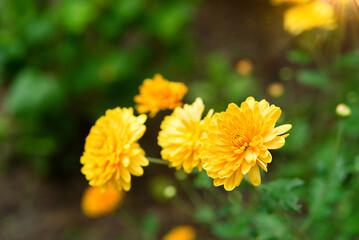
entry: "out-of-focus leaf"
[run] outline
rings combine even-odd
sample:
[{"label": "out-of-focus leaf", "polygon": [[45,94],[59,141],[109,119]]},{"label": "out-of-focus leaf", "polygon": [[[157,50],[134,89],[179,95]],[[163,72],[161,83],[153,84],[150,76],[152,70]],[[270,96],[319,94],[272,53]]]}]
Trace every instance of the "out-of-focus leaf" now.
[{"label": "out-of-focus leaf", "polygon": [[219,86],[226,85],[227,77],[231,71],[230,64],[227,56],[221,53],[217,52],[215,52],[208,57],[207,66],[207,73],[209,78],[215,85]]},{"label": "out-of-focus leaf", "polygon": [[250,77],[244,77],[232,76],[227,78],[225,82],[226,85],[221,89],[222,91],[222,95],[227,101],[225,102],[231,102],[238,103],[249,96],[254,95],[255,83],[254,79],[248,78]]},{"label": "out-of-focus leaf", "polygon": [[206,205],[204,204],[196,209],[195,214],[195,218],[198,222],[203,223],[212,223],[215,219],[215,215],[214,210],[210,207],[212,206]]},{"label": "out-of-focus leaf", "polygon": [[155,239],[157,234],[160,227],[160,221],[158,215],[153,212],[150,212],[146,214],[142,222],[142,234],[145,240],[146,239]]},{"label": "out-of-focus leaf", "polygon": [[205,171],[202,171],[197,174],[195,179],[194,182],[194,186],[197,188],[203,188],[207,189],[211,187],[212,187],[212,179],[208,177]]},{"label": "out-of-focus leaf", "polygon": [[193,82],[190,82],[189,85],[189,89],[193,90],[191,91],[189,91],[190,98],[193,99],[200,97],[202,98],[206,106],[209,105],[209,106],[213,106],[214,103],[215,105],[216,95],[217,93],[215,88],[213,85],[206,81],[197,81]]},{"label": "out-of-focus leaf", "polygon": [[250,228],[248,228],[249,221],[247,217],[248,216],[242,216],[238,215],[236,218],[229,220],[231,221],[219,222],[215,223],[211,229],[213,234],[220,239],[232,239],[243,238],[248,237],[248,236],[250,232]]},{"label": "out-of-focus leaf", "polygon": [[54,29],[49,20],[44,18],[36,18],[26,23],[24,27],[25,36],[30,43],[39,43],[44,41],[47,39]]},{"label": "out-of-focus leaf", "polygon": [[329,83],[329,78],[327,74],[323,72],[315,70],[299,70],[297,74],[297,77],[298,81],[304,85],[313,87],[322,88],[327,84]]},{"label": "out-of-focus leaf", "polygon": [[293,239],[290,235],[290,233],[287,228],[285,224],[283,222],[278,216],[271,214],[258,213],[254,215],[253,219],[253,223],[255,224],[257,231],[258,236],[262,239],[264,240],[269,239]]},{"label": "out-of-focus leaf", "polygon": [[309,126],[307,122],[305,120],[301,119],[296,119],[292,124],[292,128],[290,131],[290,137],[286,139],[285,151],[296,152],[297,152],[304,147],[307,142],[308,144],[308,140],[310,136]]},{"label": "out-of-focus leaf", "polygon": [[179,37],[181,31],[185,25],[185,24],[189,22],[193,10],[191,5],[183,2],[184,3],[178,3],[164,7],[159,9],[155,12],[151,14],[149,21],[151,31],[152,31],[165,42],[171,42]]},{"label": "out-of-focus leaf", "polygon": [[60,17],[63,24],[67,30],[73,33],[81,33],[84,31],[88,24],[92,22],[97,16],[97,12],[96,7],[93,2],[84,0],[65,0],[67,1],[62,1],[60,11]]},{"label": "out-of-focus leaf", "polygon": [[56,149],[56,142],[54,138],[50,137],[40,137],[26,136],[22,136],[17,142],[16,148],[19,153],[28,161],[32,164],[36,171],[42,174],[46,174],[50,171],[49,157]]},{"label": "out-of-focus leaf", "polygon": [[304,65],[309,63],[310,61],[310,56],[308,52],[301,50],[292,50],[288,52],[287,57],[288,60],[293,63]]},{"label": "out-of-focus leaf", "polygon": [[359,50],[354,50],[356,51],[352,51],[344,55],[337,59],[336,63],[335,61],[335,66],[338,68],[348,68],[357,69],[357,68],[359,65]]},{"label": "out-of-focus leaf", "polygon": [[301,206],[297,204],[299,199],[297,195],[293,190],[303,185],[303,181],[299,179],[279,179],[269,183],[263,184],[260,187],[263,191],[262,201],[265,203],[267,201],[272,201],[276,203],[279,207],[285,210],[291,210],[289,211],[299,212]]},{"label": "out-of-focus leaf", "polygon": [[130,20],[134,18],[141,13],[141,11],[144,6],[144,0],[133,0],[129,1],[125,0],[118,0],[117,2],[116,0],[115,9],[116,13],[123,19],[128,20]]},{"label": "out-of-focus leaf", "polygon": [[297,78],[300,83],[307,86],[319,88],[324,88],[328,83],[329,85],[329,76],[323,72],[314,70],[299,70],[297,74]]},{"label": "out-of-focus leaf", "polygon": [[236,216],[240,215],[241,212],[243,212],[243,209],[239,201],[231,204],[224,205],[217,211],[217,215],[221,217],[225,217],[232,216],[236,217]]},{"label": "out-of-focus leaf", "polygon": [[39,73],[33,70],[23,70],[16,78],[10,88],[5,101],[5,105],[10,112],[14,114],[33,113],[43,110],[47,110],[58,107],[61,102],[62,98],[62,94],[60,85],[53,77]]}]

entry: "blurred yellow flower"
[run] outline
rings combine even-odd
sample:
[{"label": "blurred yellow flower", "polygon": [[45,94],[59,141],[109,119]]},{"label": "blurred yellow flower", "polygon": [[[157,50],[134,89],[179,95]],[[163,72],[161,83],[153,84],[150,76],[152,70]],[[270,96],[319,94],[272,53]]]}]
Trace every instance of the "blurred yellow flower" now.
[{"label": "blurred yellow flower", "polygon": [[88,217],[94,218],[106,215],[114,211],[122,204],[125,193],[116,189],[112,189],[110,183],[106,189],[104,189],[101,187],[93,187],[89,186],[85,191],[83,195],[81,204],[82,212]]},{"label": "blurred yellow flower", "polygon": [[119,190],[123,189],[127,192],[131,187],[131,174],[137,176],[143,175],[143,166],[147,166],[149,163],[145,156],[145,153],[137,142],[143,135],[146,129],[144,123],[146,120],[146,115],[134,116],[132,108],[118,108],[107,110],[105,116],[100,117],[91,129],[89,134],[86,139],[85,150],[80,161],[84,165],[81,170],[91,186],[99,186],[106,187],[110,183]]},{"label": "blurred yellow flower", "polygon": [[205,131],[204,137],[201,139],[202,145],[200,152],[200,157],[203,163],[203,167],[207,172],[208,176],[214,179],[214,186],[224,185],[225,190],[230,191],[240,184],[245,174],[248,174],[249,181],[255,186],[260,185],[261,181],[259,166],[267,172],[267,164],[272,161],[272,156],[268,150],[281,148],[285,143],[285,138],[289,134],[281,135],[290,129],[292,125],[288,124],[274,127],[281,114],[281,109],[273,105],[264,100],[258,102],[252,97],[248,97],[246,101],[242,103],[240,108],[234,103],[230,104],[225,112],[217,113],[213,116],[213,119]]},{"label": "blurred yellow flower", "polygon": [[236,66],[236,69],[237,73],[243,75],[247,75],[251,73],[253,66],[252,67],[252,62],[248,59],[243,59],[239,61],[238,62]]},{"label": "blurred yellow flower", "polygon": [[185,172],[190,173],[195,166],[200,170],[203,168],[199,157],[200,139],[205,129],[209,123],[213,114],[213,110],[210,110],[205,118],[201,120],[202,115],[205,107],[201,98],[197,98],[192,105],[185,104],[183,108],[179,107],[175,108],[174,112],[169,116],[165,117],[161,125],[161,130],[158,137],[158,143],[162,148],[161,154],[163,159],[170,162],[170,167],[175,167],[177,170],[183,168]]},{"label": "blurred yellow flower", "polygon": [[196,234],[195,230],[192,226],[188,225],[183,225],[174,228],[165,235],[162,240],[195,240],[196,236]]},{"label": "blurred yellow flower", "polygon": [[279,82],[274,82],[276,83],[272,83],[268,86],[267,90],[268,94],[272,97],[276,97],[275,98],[282,96],[284,92],[284,88],[283,84]]},{"label": "blurred yellow flower", "polygon": [[284,18],[284,29],[293,35],[298,35],[304,31],[313,29],[314,28],[321,28],[329,30],[334,30],[337,26],[334,9],[332,5],[323,1],[312,1],[305,4],[295,6],[285,11]]},{"label": "blurred yellow flower", "polygon": [[183,97],[187,92],[187,86],[183,83],[175,82],[171,82],[163,78],[161,74],[156,74],[153,79],[145,79],[143,83],[139,88],[140,94],[135,96],[134,101],[138,104],[135,106],[138,113],[145,113],[150,112],[150,117],[154,117],[158,111],[168,109],[172,109],[178,106],[182,106],[182,102]]},{"label": "blurred yellow flower", "polygon": [[290,3],[297,4],[309,2],[311,0],[270,0],[270,2],[274,5],[278,5],[284,3]]}]

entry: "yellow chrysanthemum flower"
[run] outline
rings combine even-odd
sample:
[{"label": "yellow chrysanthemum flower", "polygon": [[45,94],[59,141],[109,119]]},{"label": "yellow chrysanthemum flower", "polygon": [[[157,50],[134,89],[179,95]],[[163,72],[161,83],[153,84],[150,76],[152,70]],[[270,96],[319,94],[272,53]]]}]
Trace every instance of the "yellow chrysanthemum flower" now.
[{"label": "yellow chrysanthemum flower", "polygon": [[292,125],[288,124],[274,127],[281,114],[281,109],[273,105],[264,100],[257,102],[253,97],[249,97],[246,101],[242,103],[240,108],[234,103],[230,104],[225,112],[217,113],[213,117],[211,122],[205,131],[203,138],[201,139],[202,145],[200,152],[200,157],[203,163],[203,167],[207,172],[208,176],[214,179],[214,186],[224,185],[225,190],[230,191],[240,184],[245,174],[248,174],[249,181],[255,186],[260,185],[261,181],[259,166],[267,172],[267,164],[272,161],[272,156],[268,150],[281,148],[285,143],[285,137],[289,135],[279,136],[290,129]]},{"label": "yellow chrysanthemum flower", "polygon": [[196,234],[195,230],[192,226],[188,225],[183,225],[174,228],[165,235],[162,240],[195,240],[196,236]]},{"label": "yellow chrysanthemum flower", "polygon": [[274,5],[279,5],[284,3],[297,4],[305,3],[311,1],[309,0],[270,0],[270,2]]},{"label": "yellow chrysanthemum flower", "polygon": [[88,217],[94,218],[106,215],[114,211],[122,204],[125,193],[116,189],[112,189],[110,183],[106,190],[101,187],[87,187],[83,195],[81,204],[82,212]]},{"label": "yellow chrysanthemum flower", "polygon": [[321,28],[329,30],[334,30],[337,26],[334,9],[332,5],[327,3],[323,1],[313,1],[308,3],[300,5],[295,6],[285,11],[284,18],[284,29],[293,35],[298,35],[304,31],[313,29],[314,28]]},{"label": "yellow chrysanthemum flower", "polygon": [[161,154],[163,159],[170,162],[170,167],[174,167],[177,169],[183,168],[185,172],[190,173],[195,166],[200,170],[203,168],[199,157],[200,139],[212,116],[214,110],[210,110],[205,118],[201,120],[204,109],[204,105],[201,98],[197,98],[192,105],[185,104],[183,108],[179,107],[175,108],[174,112],[169,116],[165,117],[161,125],[161,130],[158,137],[158,143],[162,148]]},{"label": "yellow chrysanthemum flower", "polygon": [[86,139],[85,150],[80,162],[84,165],[81,170],[91,186],[102,186],[106,188],[108,183],[110,183],[119,190],[123,189],[127,192],[131,187],[131,175],[139,176],[143,175],[143,166],[147,166],[150,162],[145,158],[145,153],[137,142],[143,135],[146,129],[144,123],[146,120],[146,115],[134,116],[132,108],[118,108],[107,110],[105,116],[100,117],[91,129],[89,134]]},{"label": "yellow chrysanthemum flower", "polygon": [[163,78],[161,74],[156,74],[153,79],[145,79],[143,83],[139,88],[140,94],[134,97],[134,101],[137,103],[136,108],[137,112],[141,113],[145,113],[150,112],[150,117],[154,117],[158,111],[168,109],[172,109],[178,106],[182,106],[182,102],[183,97],[187,92],[187,86],[183,83],[175,82],[171,82]]}]

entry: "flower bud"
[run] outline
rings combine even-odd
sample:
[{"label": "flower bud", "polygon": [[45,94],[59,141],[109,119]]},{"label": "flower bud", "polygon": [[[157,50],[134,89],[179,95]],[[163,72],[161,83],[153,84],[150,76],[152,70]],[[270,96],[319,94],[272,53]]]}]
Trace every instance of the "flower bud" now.
[{"label": "flower bud", "polygon": [[336,114],[341,117],[349,117],[351,114],[351,109],[346,104],[340,103],[342,104],[338,104],[336,108]]}]

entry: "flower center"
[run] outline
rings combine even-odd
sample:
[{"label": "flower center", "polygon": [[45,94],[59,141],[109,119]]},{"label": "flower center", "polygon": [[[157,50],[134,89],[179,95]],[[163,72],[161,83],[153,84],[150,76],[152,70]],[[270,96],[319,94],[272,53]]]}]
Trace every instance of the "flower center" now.
[{"label": "flower center", "polygon": [[249,144],[250,141],[245,135],[236,133],[232,137],[232,143],[236,146],[240,148],[245,147],[243,148],[247,148]]}]

